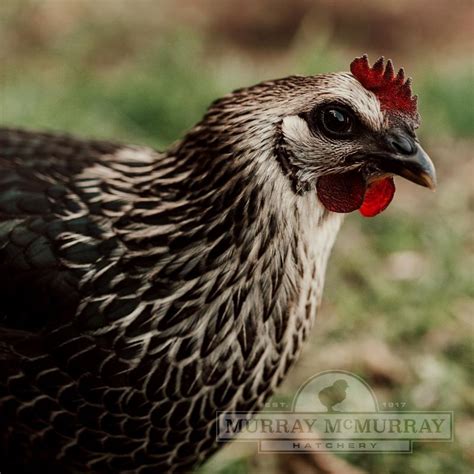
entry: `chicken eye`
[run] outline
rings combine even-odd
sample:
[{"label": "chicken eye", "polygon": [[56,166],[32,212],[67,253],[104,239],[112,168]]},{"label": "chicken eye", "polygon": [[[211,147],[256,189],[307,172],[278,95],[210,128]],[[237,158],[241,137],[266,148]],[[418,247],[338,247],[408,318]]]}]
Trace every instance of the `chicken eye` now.
[{"label": "chicken eye", "polygon": [[322,131],[331,136],[347,136],[351,134],[353,127],[353,120],[349,112],[342,107],[332,106],[327,106],[322,109],[320,113],[319,119]]}]

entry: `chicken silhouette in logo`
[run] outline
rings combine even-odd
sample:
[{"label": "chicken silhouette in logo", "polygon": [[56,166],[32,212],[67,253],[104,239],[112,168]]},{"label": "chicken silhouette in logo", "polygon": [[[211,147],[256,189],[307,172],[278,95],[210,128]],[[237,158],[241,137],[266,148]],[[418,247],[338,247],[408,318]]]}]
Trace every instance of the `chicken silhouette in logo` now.
[{"label": "chicken silhouette in logo", "polygon": [[346,391],[348,387],[348,383],[344,379],[340,379],[335,381],[332,385],[324,388],[319,391],[318,396],[320,401],[327,409],[328,413],[334,413],[339,411],[332,408],[346,399]]}]

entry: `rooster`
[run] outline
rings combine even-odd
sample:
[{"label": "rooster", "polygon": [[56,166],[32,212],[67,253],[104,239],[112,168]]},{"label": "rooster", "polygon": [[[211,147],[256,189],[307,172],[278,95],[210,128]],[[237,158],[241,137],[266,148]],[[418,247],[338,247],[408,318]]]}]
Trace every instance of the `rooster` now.
[{"label": "rooster", "polygon": [[184,472],[203,462],[217,448],[216,433],[221,417],[260,409],[295,361],[313,323],[321,297],[327,260],[345,213],[357,210],[370,217],[386,209],[395,192],[393,174],[430,188],[435,186],[435,168],[414,135],[419,121],[416,102],[402,69],[396,75],[391,62],[380,59],[371,67],[365,55],[352,61],[351,71],[305,77],[293,76],[238,90],[214,102],[200,122],[166,152],[103,141],[88,141],[64,135],[9,129],[0,130],[0,466],[3,472],[31,473],[122,472],[139,473]]}]

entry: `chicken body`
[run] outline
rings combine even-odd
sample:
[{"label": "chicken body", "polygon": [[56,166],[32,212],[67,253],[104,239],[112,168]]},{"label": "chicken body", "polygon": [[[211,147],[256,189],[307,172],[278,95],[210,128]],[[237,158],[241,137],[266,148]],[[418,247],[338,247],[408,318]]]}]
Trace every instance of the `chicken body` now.
[{"label": "chicken body", "polygon": [[315,185],[318,175],[366,166],[345,160],[349,153],[360,156],[364,145],[321,140],[317,132],[310,132],[305,114],[329,98],[343,99],[356,111],[371,134],[382,133],[385,119],[376,96],[349,73],[309,77],[292,77],[237,91],[213,104],[201,122],[164,154],[147,148],[73,138],[68,136],[8,129],[0,129],[0,465],[3,471],[28,473],[125,472],[136,473],[183,472],[204,461],[217,447],[216,436],[220,413],[259,410],[295,360],[312,325],[321,296],[327,260],[344,214],[330,211],[318,197]]},{"label": "chicken body", "polygon": [[[162,155],[149,150],[11,130],[1,130],[0,225],[2,280],[0,312],[3,326],[0,346],[2,435],[2,457],[24,473],[40,464],[43,472],[123,472],[181,471],[201,460],[216,447],[216,411],[252,411],[261,407],[295,359],[313,321],[322,288],[326,260],[341,220],[341,214],[327,215],[314,194],[298,204],[275,163],[274,177],[250,187],[251,165],[207,170],[205,165],[187,167],[173,154]],[[226,183],[222,192],[200,188],[196,183],[212,184],[212,175]],[[185,197],[196,192],[194,206]]]}]

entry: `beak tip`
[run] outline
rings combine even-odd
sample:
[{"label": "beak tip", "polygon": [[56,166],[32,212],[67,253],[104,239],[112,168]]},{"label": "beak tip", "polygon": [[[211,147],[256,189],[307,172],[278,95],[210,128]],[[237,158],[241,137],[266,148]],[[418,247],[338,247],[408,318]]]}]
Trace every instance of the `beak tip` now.
[{"label": "beak tip", "polygon": [[432,191],[433,192],[435,192],[437,187],[437,182],[436,175],[431,173],[423,173],[422,175],[422,179],[426,187]]}]

